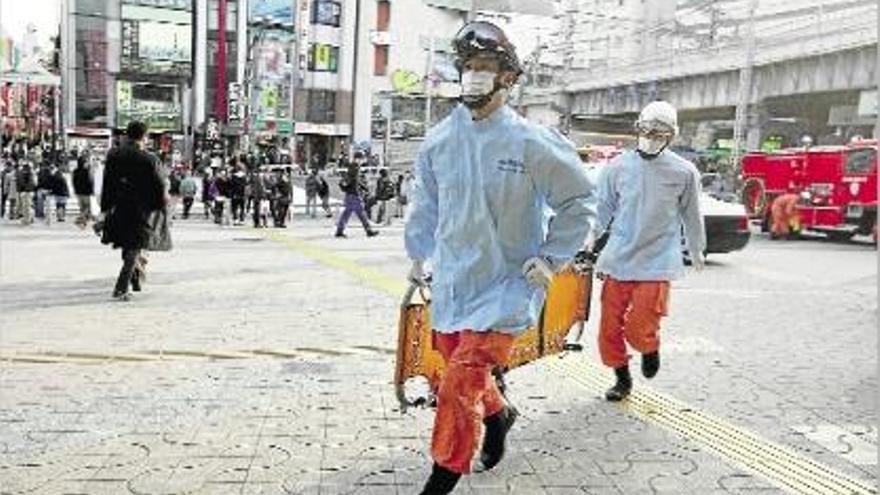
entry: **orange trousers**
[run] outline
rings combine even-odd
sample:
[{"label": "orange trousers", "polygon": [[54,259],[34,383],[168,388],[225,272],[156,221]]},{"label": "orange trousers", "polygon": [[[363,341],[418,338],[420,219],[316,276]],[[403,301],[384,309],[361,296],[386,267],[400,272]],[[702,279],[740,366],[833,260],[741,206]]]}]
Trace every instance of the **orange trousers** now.
[{"label": "orange trousers", "polygon": [[602,307],[598,343],[601,359],[605,365],[616,369],[628,364],[627,343],[634,349],[641,353],[650,353],[659,350],[659,331],[661,318],[668,314],[669,281],[619,281],[607,276],[604,280],[601,296]]},{"label": "orange trousers", "polygon": [[789,193],[778,196],[771,205],[771,218],[772,222],[771,229],[771,233],[775,236],[788,236],[792,228],[798,232],[800,229],[800,216],[797,209],[797,205],[800,200],[800,195]]},{"label": "orange trousers", "polygon": [[464,474],[468,473],[480,439],[483,418],[496,414],[505,407],[505,402],[491,373],[496,366],[504,366],[510,357],[514,336],[498,332],[481,332],[464,331],[450,334],[434,332],[434,344],[447,362],[437,395],[437,405],[432,440],[432,457],[437,464],[453,472]]}]

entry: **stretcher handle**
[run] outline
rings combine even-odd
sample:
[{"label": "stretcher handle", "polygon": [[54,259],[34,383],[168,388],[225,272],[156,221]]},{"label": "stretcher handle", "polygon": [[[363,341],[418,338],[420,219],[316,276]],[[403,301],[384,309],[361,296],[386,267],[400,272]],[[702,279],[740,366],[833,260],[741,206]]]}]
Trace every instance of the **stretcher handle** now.
[{"label": "stretcher handle", "polygon": [[[407,397],[405,379],[398,376],[398,383],[395,383],[395,394],[400,406],[401,415],[406,413],[407,409],[412,408],[427,407],[433,402],[433,398],[429,397],[418,397],[411,400]],[[430,304],[431,298],[425,289],[430,289],[430,285],[432,281],[432,277],[429,273],[425,279],[425,284],[421,285],[410,281],[401,303],[401,309],[404,310],[410,306],[414,295],[418,291],[421,298],[426,305]],[[398,345],[404,344],[399,341]]]},{"label": "stretcher handle", "polygon": [[429,304],[431,300],[430,296],[426,294],[426,289],[430,289],[430,285],[432,281],[432,275],[428,274],[425,279],[425,285],[420,285],[410,281],[408,287],[403,296],[401,306],[404,309],[409,306],[416,291],[419,291],[419,295],[426,304]]}]

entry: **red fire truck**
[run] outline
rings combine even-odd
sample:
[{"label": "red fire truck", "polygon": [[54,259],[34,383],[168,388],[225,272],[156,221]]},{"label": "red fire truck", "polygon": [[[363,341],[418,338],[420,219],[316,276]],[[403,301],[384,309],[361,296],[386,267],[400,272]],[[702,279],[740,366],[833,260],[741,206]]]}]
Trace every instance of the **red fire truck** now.
[{"label": "red fire truck", "polygon": [[804,199],[798,207],[803,228],[825,233],[831,238],[843,240],[858,234],[867,235],[876,233],[878,190],[878,142],[862,140],[843,146],[830,146],[790,149],[770,153],[755,152],[745,155],[742,162],[743,202],[751,217],[761,219],[765,230],[770,226],[770,206],[775,198],[781,194],[809,192],[809,199]]}]

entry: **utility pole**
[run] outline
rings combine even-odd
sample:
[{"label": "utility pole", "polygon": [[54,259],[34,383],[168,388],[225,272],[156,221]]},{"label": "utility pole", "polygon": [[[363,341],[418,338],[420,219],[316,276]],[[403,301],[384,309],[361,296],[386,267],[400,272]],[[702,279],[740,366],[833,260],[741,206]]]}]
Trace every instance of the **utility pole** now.
[{"label": "utility pole", "polygon": [[720,12],[716,4],[716,0],[712,0],[712,5],[710,15],[710,23],[708,39],[710,47],[714,46],[717,41],[720,17]]},{"label": "utility pole", "polygon": [[735,115],[733,145],[731,160],[731,164],[737,171],[740,167],[741,149],[743,143],[748,111],[748,105],[751,94],[752,78],[755,50],[755,13],[759,0],[750,0],[748,13],[746,43],[745,66],[740,71],[737,105]]},{"label": "utility pole", "polygon": [[[878,42],[876,49],[877,53],[877,57],[875,69],[875,77],[877,80],[877,94],[875,106],[876,114],[876,120],[874,130],[874,138],[880,141],[880,42]],[[877,19],[878,29],[880,29],[880,7],[877,8]]]},{"label": "utility pole", "polygon": [[434,36],[429,36],[429,51],[427,59],[427,65],[425,75],[425,91],[426,95],[425,118],[425,135],[431,127],[432,115],[432,73],[434,66],[434,62],[435,40]]},{"label": "utility pole", "polygon": [[566,19],[564,40],[563,44],[564,48],[564,67],[561,88],[563,97],[565,101],[565,112],[563,133],[569,137],[572,128],[574,96],[568,93],[566,89],[571,80],[571,75],[573,66],[574,52],[574,46],[575,16],[578,10],[577,5],[577,0],[568,0],[565,7]]},{"label": "utility pole", "polygon": [[259,57],[258,47],[261,42],[265,31],[265,27],[261,25],[253,25],[254,33],[249,42],[244,89],[247,93],[248,100],[246,116],[247,146],[248,151],[253,149],[255,137],[256,125],[256,116],[258,115],[259,97],[259,88],[260,82],[258,77]]}]

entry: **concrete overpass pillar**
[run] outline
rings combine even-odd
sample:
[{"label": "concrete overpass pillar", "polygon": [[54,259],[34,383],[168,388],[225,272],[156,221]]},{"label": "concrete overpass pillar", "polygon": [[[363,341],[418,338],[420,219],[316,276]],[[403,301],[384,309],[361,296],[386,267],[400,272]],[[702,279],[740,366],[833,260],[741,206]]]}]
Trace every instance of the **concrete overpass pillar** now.
[{"label": "concrete overpass pillar", "polygon": [[745,142],[746,146],[746,150],[751,151],[759,149],[762,143],[763,135],[763,129],[769,116],[766,106],[760,103],[750,106],[746,124],[746,137]]}]

